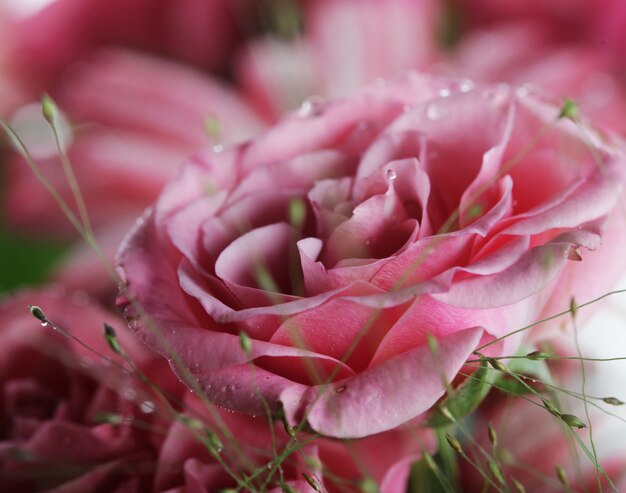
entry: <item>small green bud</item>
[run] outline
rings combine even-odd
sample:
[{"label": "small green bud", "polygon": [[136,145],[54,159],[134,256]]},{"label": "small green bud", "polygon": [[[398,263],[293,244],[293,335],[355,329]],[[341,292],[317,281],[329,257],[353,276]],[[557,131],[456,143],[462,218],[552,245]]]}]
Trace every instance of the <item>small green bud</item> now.
[{"label": "small green bud", "polygon": [[290,438],[294,439],[296,438],[296,434],[295,430],[288,422],[287,418],[283,413],[281,417],[285,431],[290,437]]},{"label": "small green bud", "polygon": [[561,418],[568,426],[573,427],[580,429],[585,428],[587,427],[585,423],[577,417],[573,415],[569,414],[561,414],[560,416]]},{"label": "small green bud", "polygon": [[558,117],[559,119],[566,118],[571,120],[575,120],[578,116],[579,109],[576,102],[568,98],[564,98]]},{"label": "small green bud", "polygon": [[468,215],[470,219],[475,219],[481,216],[484,210],[484,205],[480,203],[478,203],[471,206],[468,212]]},{"label": "small green bud", "polygon": [[221,131],[221,127],[220,120],[213,114],[208,114],[204,120],[204,130],[207,136],[211,139],[215,139],[219,138]]},{"label": "small green bud", "polygon": [[122,348],[118,341],[116,333],[112,326],[104,322],[104,335],[105,339],[112,351],[113,351],[117,354],[123,355],[124,353]]},{"label": "small green bud", "polygon": [[316,492],[320,493],[323,491],[322,490],[316,480],[311,476],[305,473],[302,473],[302,475],[307,482]]},{"label": "small green bud", "polygon": [[558,410],[551,402],[546,399],[542,398],[542,402],[544,406],[549,412],[555,416],[560,417],[561,417],[561,413]]},{"label": "small green bud", "polygon": [[517,492],[518,493],[526,493],[525,487],[524,487],[522,483],[520,483],[517,479],[513,478],[511,478],[513,484]]},{"label": "small green bud", "polygon": [[289,206],[289,218],[290,222],[295,228],[300,229],[304,224],[306,217],[306,208],[305,204],[302,199],[295,199],[290,201]]},{"label": "small green bud", "polygon": [[368,477],[368,478],[363,479],[360,484],[360,489],[362,493],[380,493],[380,489],[377,483],[373,479]]},{"label": "small green bud", "polygon": [[304,457],[304,461],[306,466],[309,470],[318,470],[322,468],[323,466],[318,457],[312,456],[308,455]]},{"label": "small green bud", "polygon": [[456,419],[449,409],[444,405],[442,404],[437,406],[438,409],[444,417],[448,419],[451,423],[456,421]]},{"label": "small green bud", "polygon": [[613,405],[615,406],[619,406],[624,405],[624,402],[614,397],[606,397],[601,400],[607,404]]},{"label": "small green bud", "polygon": [[439,469],[439,468],[431,454],[426,451],[424,451],[422,455],[426,464],[432,472],[437,473],[438,473]]},{"label": "small green bud", "polygon": [[113,413],[104,411],[106,412],[102,412],[96,413],[93,417],[94,422],[115,425],[121,425],[124,421],[124,417],[118,414]]},{"label": "small green bud", "polygon": [[510,374],[511,372],[509,368],[500,361],[494,358],[487,357],[486,359],[493,368],[503,373]]},{"label": "small green bud", "polygon": [[56,103],[47,95],[43,95],[41,99],[42,114],[45,120],[51,125],[55,124],[56,115],[58,114],[58,109]]},{"label": "small green bud", "polygon": [[427,343],[430,351],[433,355],[438,356],[439,354],[439,345],[437,340],[430,332],[427,336]]},{"label": "small green bud", "polygon": [[202,422],[196,418],[181,414],[177,418],[187,427],[194,430],[203,430],[204,426]]},{"label": "small green bud", "polygon": [[556,468],[556,473],[558,478],[561,483],[566,489],[569,488],[569,482],[566,473],[564,469],[560,464]]},{"label": "small green bud", "polygon": [[570,311],[572,315],[572,318],[576,318],[578,310],[578,306],[576,302],[574,297],[572,297],[570,301]]},{"label": "small green bud", "polygon": [[222,442],[215,432],[211,431],[212,430],[205,429],[205,433],[207,437],[209,447],[214,453],[218,454],[222,451],[224,447]]},{"label": "small green bud", "polygon": [[456,438],[451,435],[447,433],[446,434],[446,439],[451,447],[460,455],[464,455],[464,453],[462,447],[460,443]]},{"label": "small green bud", "polygon": [[250,354],[252,346],[252,342],[250,338],[246,332],[242,330],[239,334],[240,341],[240,345],[242,349],[246,354]]},{"label": "small green bud", "polygon": [[499,483],[503,485],[506,484],[504,477],[500,468],[493,460],[489,459],[488,462],[488,467],[492,475]]},{"label": "small green bud", "polygon": [[551,355],[551,354],[541,351],[534,351],[528,354],[527,353],[526,358],[532,360],[544,360],[552,356]]},{"label": "small green bud", "polygon": [[45,314],[41,308],[35,305],[29,305],[29,309],[31,314],[43,324],[41,325],[46,325],[48,322],[47,318]]},{"label": "small green bud", "polygon": [[488,424],[488,436],[493,448],[496,448],[497,444],[497,435],[495,430],[490,421]]}]

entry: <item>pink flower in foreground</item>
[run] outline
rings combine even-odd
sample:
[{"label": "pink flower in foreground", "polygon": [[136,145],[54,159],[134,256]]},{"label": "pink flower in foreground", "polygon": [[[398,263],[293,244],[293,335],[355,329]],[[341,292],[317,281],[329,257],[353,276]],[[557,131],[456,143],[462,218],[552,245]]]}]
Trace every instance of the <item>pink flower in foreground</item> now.
[{"label": "pink flower in foreground", "polygon": [[[279,483],[290,485],[297,492],[314,492],[302,473],[313,479],[322,490],[331,493],[363,492],[361,486],[365,480],[376,483],[381,493],[405,493],[411,463],[418,459],[423,450],[433,451],[433,437],[430,431],[407,427],[359,440],[343,442],[320,438],[312,440],[305,434],[299,434],[297,442],[291,441],[280,422],[275,423],[271,433],[266,417],[254,417],[219,411],[216,419],[206,418],[201,421],[217,434],[224,446],[219,455],[239,480],[257,473],[245,489],[251,491],[284,492]],[[206,446],[197,437],[198,433],[180,421],[171,426],[160,451],[154,488],[155,492],[209,493],[239,486],[236,480],[208,451]],[[287,447],[295,449],[280,465],[282,474],[272,467],[275,456],[272,450],[272,433],[277,453],[281,454]],[[191,408],[202,410],[202,404],[193,399],[186,399]],[[260,488],[263,483],[267,489]]]},{"label": "pink flower in foreground", "polygon": [[[169,357],[175,350],[214,404],[253,415],[264,412],[257,388],[275,411],[281,406],[291,424],[304,420],[320,434],[344,438],[364,437],[418,419],[446,392],[442,377],[452,380],[475,349],[539,319],[549,297],[568,301],[574,292],[553,282],[578,259],[583,273],[600,242],[604,224],[621,194],[625,172],[622,149],[584,125],[559,117],[560,109],[531,95],[521,96],[510,87],[482,87],[411,73],[365,89],[349,98],[326,104],[315,100],[252,141],[217,153],[207,152],[190,161],[164,191],[153,210],[138,222],[119,255],[120,273],[125,282],[119,301],[127,319],[144,342]],[[603,293],[624,260],[604,257],[604,265],[590,264],[595,269],[592,288]],[[518,334],[481,349],[488,354],[512,355],[521,339]],[[238,337],[243,330],[253,339],[250,352],[242,351]],[[140,316],[130,301],[137,300],[148,316]],[[436,352],[427,343],[429,334],[439,341]],[[170,349],[159,343],[158,330]]]},{"label": "pink flower in foreground", "polygon": [[[141,397],[148,395],[137,382],[75,341],[40,324],[29,312],[28,303],[38,304],[45,310],[46,316],[63,330],[97,351],[119,361],[108,347],[102,335],[102,323],[115,317],[81,298],[74,301],[65,300],[51,292],[25,292],[3,301],[0,307],[0,331],[3,341],[0,351],[0,489],[4,492],[49,491],[123,491],[134,492],[147,491],[152,480],[150,472],[156,457],[158,442],[154,435],[123,420],[136,418],[145,422],[154,422],[155,403]],[[161,362],[120,331],[119,337],[122,344],[138,365],[160,381],[165,388],[175,388],[167,371],[163,373]],[[117,424],[106,423],[97,417],[105,414],[114,415],[123,421]]]}]

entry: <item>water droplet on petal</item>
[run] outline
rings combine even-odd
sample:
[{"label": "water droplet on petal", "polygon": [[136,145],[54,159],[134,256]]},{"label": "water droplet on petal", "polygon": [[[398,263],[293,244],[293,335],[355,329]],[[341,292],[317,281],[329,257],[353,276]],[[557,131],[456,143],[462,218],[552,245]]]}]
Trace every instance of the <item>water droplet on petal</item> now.
[{"label": "water droplet on petal", "polygon": [[452,94],[450,89],[443,89],[439,91],[439,96],[443,98],[449,97]]},{"label": "water droplet on petal", "polygon": [[46,321],[41,321],[40,323],[42,327],[46,327],[48,324],[48,322]]},{"label": "water droplet on petal", "polygon": [[141,403],[140,408],[143,413],[149,414],[154,412],[155,408],[155,406],[153,402],[149,401],[143,401],[145,402]]},{"label": "water droplet on petal", "polygon": [[524,84],[516,89],[516,95],[521,98],[527,97],[528,96],[532,94],[534,90],[534,87],[530,84]]},{"label": "water droplet on petal", "polygon": [[397,174],[396,170],[390,168],[385,171],[385,176],[387,180],[392,181],[396,180],[397,176]]},{"label": "water droplet on petal", "polygon": [[129,400],[133,400],[136,398],[136,394],[137,395],[135,390],[131,388],[127,388],[124,392],[123,394],[126,399]]},{"label": "water droplet on petal", "polygon": [[347,386],[346,385],[342,385],[340,386],[335,388],[334,391],[337,393],[342,393],[346,390]]},{"label": "water droplet on petal", "polygon": [[445,112],[443,108],[439,103],[434,101],[429,104],[426,110],[426,114],[427,118],[434,121],[439,120],[443,115],[444,117]]},{"label": "water droplet on petal", "polygon": [[299,117],[305,118],[318,116],[322,114],[324,110],[325,100],[320,96],[315,95],[311,96],[304,100],[300,108],[297,113]]},{"label": "water droplet on petal", "polygon": [[474,89],[475,85],[473,81],[468,79],[465,79],[460,82],[459,87],[460,92],[465,93],[470,91]]}]

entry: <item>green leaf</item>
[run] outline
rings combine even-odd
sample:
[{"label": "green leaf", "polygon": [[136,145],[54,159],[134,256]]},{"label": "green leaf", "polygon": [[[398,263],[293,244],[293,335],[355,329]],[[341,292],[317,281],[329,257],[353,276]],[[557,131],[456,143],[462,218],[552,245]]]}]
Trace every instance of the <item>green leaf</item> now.
[{"label": "green leaf", "polygon": [[431,415],[426,422],[426,426],[431,427],[439,427],[449,425],[471,413],[482,401],[487,396],[497,372],[491,372],[486,362],[483,362],[478,370],[464,381],[456,391],[453,396],[445,400]]}]

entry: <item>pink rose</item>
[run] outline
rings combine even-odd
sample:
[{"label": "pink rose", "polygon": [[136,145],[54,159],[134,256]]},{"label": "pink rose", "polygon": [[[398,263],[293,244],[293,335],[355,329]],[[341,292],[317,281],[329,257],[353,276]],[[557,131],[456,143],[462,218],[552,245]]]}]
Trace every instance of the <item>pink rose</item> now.
[{"label": "pink rose", "polygon": [[[419,458],[423,450],[433,451],[434,442],[430,430],[402,428],[356,441],[344,442],[299,435],[298,442],[306,445],[288,456],[282,463],[284,482],[299,492],[314,492],[313,488],[306,482],[303,473],[314,479],[323,490],[330,493],[360,492],[362,482],[367,479],[376,483],[381,493],[402,493],[406,491],[411,463]],[[265,417],[253,417],[216,410],[220,423],[209,417],[202,417],[202,423],[217,434],[224,447],[220,452],[221,458],[238,477],[262,471],[250,485],[261,491],[260,485],[269,482],[265,491],[279,493],[284,490],[280,488],[278,471],[272,469],[271,464],[275,457],[272,451],[272,433],[277,452],[282,453],[288,445],[291,449],[296,445],[288,436],[280,422],[274,424],[272,432]],[[172,423],[161,448],[157,468],[154,491],[159,492],[196,493],[210,493],[225,488],[237,488],[236,481],[182,421]],[[192,408],[202,410],[202,404],[197,400],[187,398],[187,403]],[[191,414],[195,419],[206,412]]]},{"label": "pink rose", "polygon": [[[42,306],[47,317],[64,331],[115,361],[121,361],[108,347],[103,336],[102,322],[111,322],[115,317],[89,302],[82,295],[62,297],[63,292],[47,291],[43,292],[24,292],[6,300],[0,305],[0,330],[3,342],[0,351],[0,487],[3,492],[48,491],[146,491],[152,480],[146,465],[154,462],[159,443],[155,436],[126,421],[116,424],[103,422],[97,417],[108,413],[125,420],[137,419],[155,423],[156,408],[153,398],[142,400],[147,394],[144,387],[111,364],[104,364],[99,357],[74,340],[41,325],[29,312],[27,304],[32,303]],[[177,388],[159,361],[120,330],[119,341],[138,365],[160,381],[165,389]]]},{"label": "pink rose", "polygon": [[[559,117],[560,108],[505,86],[484,87],[412,73],[367,88],[346,99],[328,103],[310,100],[301,110],[246,144],[196,156],[166,188],[153,209],[139,221],[119,254],[120,274],[125,281],[119,300],[128,321],[145,343],[166,355],[176,351],[213,403],[252,415],[263,412],[257,386],[274,411],[282,407],[291,424],[304,419],[320,434],[344,438],[362,437],[391,429],[425,414],[446,391],[442,379],[452,380],[475,349],[537,320],[550,296],[569,301],[573,293],[553,281],[576,260],[585,259],[599,246],[604,223],[620,196],[625,174],[622,148],[584,125]],[[594,276],[594,289],[602,290],[624,261],[608,258]],[[521,340],[519,333],[481,350],[489,354],[512,354]],[[249,353],[241,349],[238,334],[244,330],[253,340]],[[436,352],[427,343],[429,333],[439,341]]]}]

